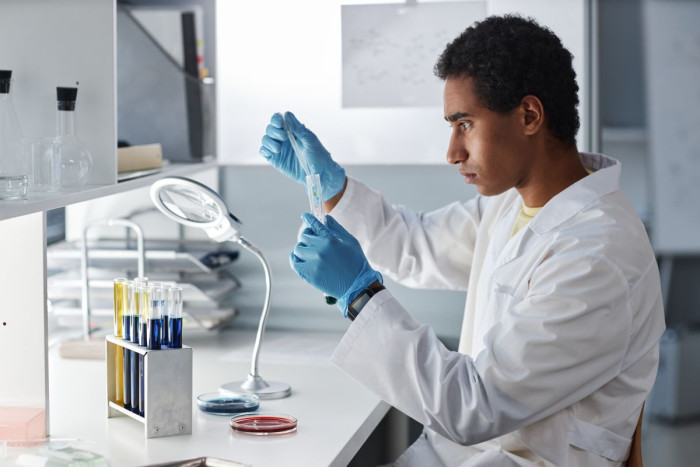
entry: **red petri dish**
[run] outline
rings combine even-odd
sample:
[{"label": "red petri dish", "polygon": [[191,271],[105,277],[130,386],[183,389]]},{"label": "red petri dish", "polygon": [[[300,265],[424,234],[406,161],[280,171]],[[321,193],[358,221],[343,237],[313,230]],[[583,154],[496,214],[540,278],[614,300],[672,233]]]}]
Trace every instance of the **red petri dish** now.
[{"label": "red petri dish", "polygon": [[230,426],[236,432],[248,435],[280,435],[292,433],[297,430],[297,418],[285,414],[257,412],[258,413],[245,413],[234,416],[230,420]]}]

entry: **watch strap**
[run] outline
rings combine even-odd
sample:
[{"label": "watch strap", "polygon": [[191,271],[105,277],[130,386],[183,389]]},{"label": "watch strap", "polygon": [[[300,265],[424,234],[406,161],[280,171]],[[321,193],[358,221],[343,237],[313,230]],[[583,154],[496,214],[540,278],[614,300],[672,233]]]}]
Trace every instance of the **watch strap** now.
[{"label": "watch strap", "polygon": [[381,284],[375,286],[371,286],[362,291],[348,306],[347,311],[347,317],[353,322],[362,309],[369,301],[371,298],[382,290],[385,290],[385,287]]}]

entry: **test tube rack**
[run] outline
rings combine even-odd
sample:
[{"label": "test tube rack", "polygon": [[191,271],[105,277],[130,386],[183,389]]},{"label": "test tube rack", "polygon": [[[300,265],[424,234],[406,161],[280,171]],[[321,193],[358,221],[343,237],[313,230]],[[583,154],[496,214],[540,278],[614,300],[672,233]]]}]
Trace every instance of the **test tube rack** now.
[{"label": "test tube rack", "polygon": [[[156,438],[177,435],[187,435],[192,433],[192,399],[193,395],[192,384],[192,348],[187,346],[178,349],[166,348],[159,350],[151,350],[109,334],[106,338],[107,384],[107,402],[108,418],[127,416],[144,424],[145,438]],[[122,352],[124,348],[144,356],[144,374],[145,412],[143,417],[128,410],[115,402],[116,398],[116,352]]]}]

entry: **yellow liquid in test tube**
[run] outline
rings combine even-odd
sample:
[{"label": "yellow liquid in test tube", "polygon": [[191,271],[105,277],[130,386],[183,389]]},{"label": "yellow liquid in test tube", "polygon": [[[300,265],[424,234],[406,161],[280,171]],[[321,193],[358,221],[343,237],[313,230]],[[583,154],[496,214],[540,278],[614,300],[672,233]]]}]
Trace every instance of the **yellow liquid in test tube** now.
[{"label": "yellow liquid in test tube", "polygon": [[[123,338],[123,332],[122,319],[126,305],[127,279],[114,279],[114,335],[119,338]],[[115,402],[120,405],[123,405],[123,392],[124,388],[123,379],[123,353],[120,347],[115,353]]]}]

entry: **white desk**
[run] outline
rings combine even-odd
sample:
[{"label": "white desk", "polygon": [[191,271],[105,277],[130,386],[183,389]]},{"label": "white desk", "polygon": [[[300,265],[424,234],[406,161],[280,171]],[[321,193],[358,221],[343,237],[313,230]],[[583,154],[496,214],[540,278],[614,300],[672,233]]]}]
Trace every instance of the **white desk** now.
[{"label": "white desk", "polygon": [[84,448],[102,454],[112,466],[142,465],[204,457],[220,458],[258,466],[346,466],[390,408],[388,405],[333,366],[329,361],[334,345],[340,338],[341,334],[287,333],[267,331],[263,342],[259,364],[260,374],[265,380],[282,382],[292,385],[292,395],[285,399],[261,401],[260,410],[282,412],[298,417],[298,432],[292,435],[260,437],[235,434],[228,426],[229,417],[201,413],[196,406],[196,395],[216,391],[221,383],[244,379],[249,370],[254,335],[252,331],[230,331],[219,334],[185,336],[184,343],[193,347],[193,434],[145,440],[143,425],[128,417],[107,418],[106,399],[106,365],[100,361],[62,359],[55,348],[50,351],[50,429],[52,438],[78,438],[95,443]]}]

